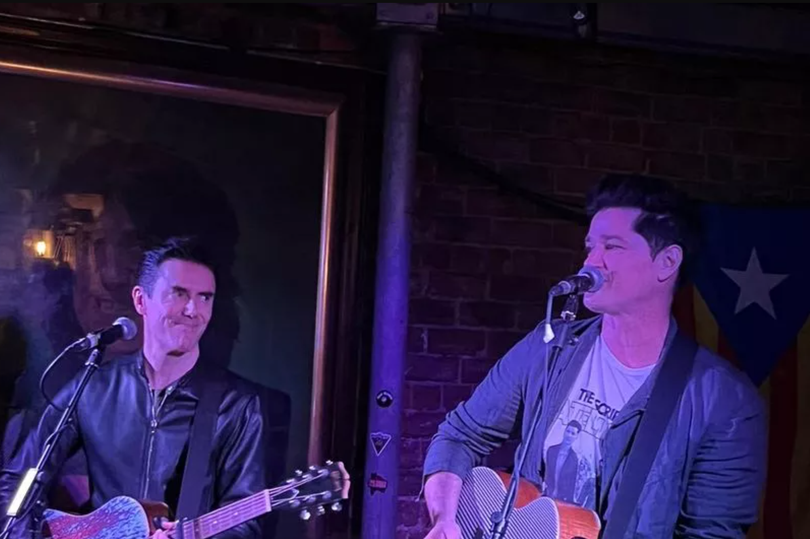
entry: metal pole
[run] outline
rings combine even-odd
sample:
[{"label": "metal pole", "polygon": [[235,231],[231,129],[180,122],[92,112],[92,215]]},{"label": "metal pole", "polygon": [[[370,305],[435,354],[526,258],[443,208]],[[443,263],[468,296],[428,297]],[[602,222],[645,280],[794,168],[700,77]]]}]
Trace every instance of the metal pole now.
[{"label": "metal pole", "polygon": [[410,210],[414,180],[421,74],[421,36],[415,33],[392,31],[386,95],[378,245],[369,411],[369,434],[365,472],[362,486],[364,494],[362,539],[395,539],[397,523],[398,481],[403,382],[406,356],[411,236]]}]

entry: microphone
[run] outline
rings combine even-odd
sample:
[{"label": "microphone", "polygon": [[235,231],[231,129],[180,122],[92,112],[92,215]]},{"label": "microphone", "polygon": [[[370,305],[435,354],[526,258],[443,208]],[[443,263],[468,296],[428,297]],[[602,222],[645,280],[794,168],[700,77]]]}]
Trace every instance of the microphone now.
[{"label": "microphone", "polygon": [[596,292],[604,283],[604,277],[600,271],[592,266],[584,266],[578,274],[569,277],[561,281],[550,289],[549,296],[556,296],[574,294],[583,294],[587,292]]},{"label": "microphone", "polygon": [[116,341],[121,339],[126,340],[131,340],[137,335],[138,331],[136,324],[130,319],[126,317],[119,317],[110,327],[94,332],[88,333],[85,337],[78,340],[71,345],[70,349],[81,351],[111,344]]}]

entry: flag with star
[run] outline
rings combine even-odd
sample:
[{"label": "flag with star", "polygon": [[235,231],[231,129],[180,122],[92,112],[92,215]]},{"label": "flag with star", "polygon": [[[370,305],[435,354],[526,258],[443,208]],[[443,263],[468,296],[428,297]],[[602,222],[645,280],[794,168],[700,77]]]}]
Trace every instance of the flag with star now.
[{"label": "flag with star", "polygon": [[694,284],[680,291],[675,303],[675,314],[680,326],[702,344],[735,364],[746,373],[759,388],[768,406],[769,436],[768,475],[759,523],[749,532],[748,539],[796,539],[810,537],[810,512],[805,504],[810,497],[810,431],[802,419],[810,414],[810,400],[800,388],[810,386],[810,286],[806,285],[810,272],[810,253],[803,247],[805,231],[810,231],[810,210],[789,208],[758,208],[707,204],[703,206],[704,234],[701,256],[692,276]]}]

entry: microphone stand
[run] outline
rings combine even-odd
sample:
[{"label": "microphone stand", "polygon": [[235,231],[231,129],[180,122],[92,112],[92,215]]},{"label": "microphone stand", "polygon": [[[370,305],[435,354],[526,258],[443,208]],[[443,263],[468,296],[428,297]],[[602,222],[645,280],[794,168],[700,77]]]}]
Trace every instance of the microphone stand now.
[{"label": "microphone stand", "polygon": [[85,363],[85,369],[77,387],[61,416],[53,432],[46,440],[40,457],[35,468],[28,469],[20,481],[6,513],[8,518],[0,535],[0,539],[8,539],[14,525],[34,509],[41,510],[43,506],[42,497],[45,485],[49,482],[45,470],[55,448],[59,442],[64,431],[73,420],[73,414],[90,378],[100,365],[104,349],[103,345],[96,345]]},{"label": "microphone stand", "polygon": [[[567,297],[561,316],[564,321],[559,337],[551,346],[551,353],[547,365],[547,370],[544,381],[544,389],[541,404],[537,406],[531,420],[530,426],[526,438],[520,445],[516,456],[514,469],[508,489],[500,511],[493,514],[492,519],[492,527],[489,535],[490,539],[504,539],[510,518],[516,502],[518,489],[521,478],[520,474],[526,458],[529,446],[533,438],[541,416],[541,411],[544,407],[548,397],[547,392],[548,380],[552,373],[555,364],[565,344],[569,338],[570,330],[570,323],[576,319],[579,303],[579,298],[577,294],[572,294]],[[547,322],[547,331],[550,331],[550,306]],[[550,295],[549,303],[554,299]]]}]

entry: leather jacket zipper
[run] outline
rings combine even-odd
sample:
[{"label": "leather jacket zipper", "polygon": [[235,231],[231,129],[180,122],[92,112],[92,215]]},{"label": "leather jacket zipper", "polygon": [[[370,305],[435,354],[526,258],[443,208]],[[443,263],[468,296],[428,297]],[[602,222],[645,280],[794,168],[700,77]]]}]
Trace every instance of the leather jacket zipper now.
[{"label": "leather jacket zipper", "polygon": [[148,445],[143,486],[142,499],[147,499],[150,484],[152,460],[152,456],[156,431],[157,430],[159,413],[173,388],[170,386],[165,391],[159,404],[155,407],[155,393],[150,389],[152,417],[150,424],[148,439]]}]

